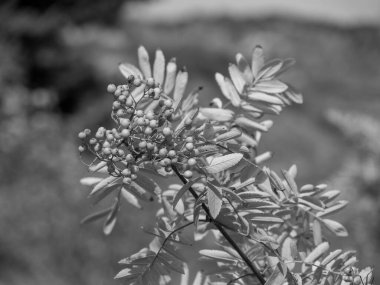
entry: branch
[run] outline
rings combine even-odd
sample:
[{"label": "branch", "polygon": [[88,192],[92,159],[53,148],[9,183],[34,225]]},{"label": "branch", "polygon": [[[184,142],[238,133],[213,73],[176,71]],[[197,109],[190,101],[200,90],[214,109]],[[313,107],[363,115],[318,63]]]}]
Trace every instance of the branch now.
[{"label": "branch", "polygon": [[[215,220],[212,216],[208,207],[203,203],[202,202],[202,207],[209,219],[220,232],[223,236],[236,251],[249,268],[250,268],[256,277],[258,278],[262,285],[265,285],[265,280],[262,275],[261,275],[259,270],[249,259],[240,248],[223,227],[222,225]],[[172,169],[184,184],[188,182],[184,176],[182,176],[174,165],[172,165]],[[191,187],[189,187],[189,190],[193,197],[197,200],[199,197],[195,190]]]}]

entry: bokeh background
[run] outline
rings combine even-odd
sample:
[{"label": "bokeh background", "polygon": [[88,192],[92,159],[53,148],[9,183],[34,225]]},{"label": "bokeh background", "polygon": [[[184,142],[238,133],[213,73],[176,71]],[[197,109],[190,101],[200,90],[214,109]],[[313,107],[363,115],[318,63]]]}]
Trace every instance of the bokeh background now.
[{"label": "bokeh background", "polygon": [[154,221],[154,208],[147,204],[148,213],[125,207],[112,236],[104,237],[100,224],[81,226],[79,221],[95,208],[86,198],[88,191],[77,181],[89,173],[78,158],[76,133],[85,127],[95,128],[110,124],[109,114],[111,99],[104,89],[109,82],[122,83],[123,79],[117,72],[117,63],[124,61],[136,62],[136,48],[143,43],[151,52],[160,46],[168,57],[175,56],[181,65],[186,65],[190,73],[190,87],[205,86],[200,102],[205,104],[219,93],[213,80],[214,71],[227,73],[228,63],[233,61],[236,51],[248,56],[255,45],[262,44],[268,58],[296,57],[297,65],[284,76],[304,93],[304,105],[287,108],[275,121],[275,125],[262,141],[261,151],[272,150],[276,154],[270,164],[276,171],[297,163],[299,171],[299,183],[329,183],[332,188],[342,189],[342,197],[352,202],[338,218],[346,225],[350,233],[349,239],[334,239],[335,246],[357,249],[361,266],[380,264],[380,200],[380,2],[376,0],[309,0],[229,0],[168,0],[164,1],[86,0],[38,1],[17,0],[0,2],[0,272],[0,284],[62,285],[73,284],[120,284],[112,279],[119,268],[117,261],[141,248],[151,238],[138,229],[142,225],[149,227]]}]

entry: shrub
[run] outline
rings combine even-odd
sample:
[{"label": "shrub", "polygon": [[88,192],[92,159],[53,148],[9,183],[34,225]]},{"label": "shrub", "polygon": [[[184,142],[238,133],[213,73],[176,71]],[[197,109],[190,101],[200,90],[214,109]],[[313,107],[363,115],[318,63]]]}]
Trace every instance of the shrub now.
[{"label": "shrub", "polygon": [[[253,51],[251,64],[240,54],[236,54],[236,64],[228,65],[229,77],[216,73],[215,78],[225,99],[214,98],[208,107],[200,107],[198,99],[200,88],[196,88],[185,97],[188,75],[186,68],[179,69],[174,58],[166,63],[163,52],[157,49],[152,69],[147,50],[141,46],[138,50],[139,68],[127,63],[120,64],[119,69],[126,79],[125,84],[118,86],[111,84],[106,89],[113,97],[111,116],[116,125],[113,129],[99,128],[93,135],[88,128],[78,134],[83,143],[79,146],[80,153],[89,152],[94,158],[88,168],[99,176],[82,178],[81,183],[92,187],[90,195],[96,203],[113,194],[115,200],[110,207],[85,218],[83,223],[104,219],[103,233],[110,234],[116,222],[120,204],[126,202],[140,209],[142,201],[156,201],[160,207],[156,215],[156,226],[149,233],[153,238],[149,245],[131,256],[120,261],[124,268],[116,276],[128,284],[169,284],[173,272],[182,273],[181,284],[373,284],[373,270],[369,267],[360,271],[356,266],[355,251],[331,250],[324,233],[329,232],[341,237],[349,235],[344,226],[329,217],[346,206],[348,201],[336,200],[339,190],[330,190],[326,184],[298,186],[295,180],[298,169],[294,165],[279,174],[263,165],[271,156],[271,152],[259,153],[258,147],[262,134],[269,130],[274,122],[262,119],[265,114],[278,115],[285,106],[302,103],[302,95],[289,84],[277,78],[295,62],[291,59],[264,62],[263,49],[258,45]],[[181,249],[188,246],[182,235],[184,228],[193,228],[195,242],[201,240],[211,232],[217,248],[200,250],[205,269],[197,273],[193,282],[189,282],[189,270]],[[154,179],[158,177],[176,177],[181,181],[163,188]]]}]

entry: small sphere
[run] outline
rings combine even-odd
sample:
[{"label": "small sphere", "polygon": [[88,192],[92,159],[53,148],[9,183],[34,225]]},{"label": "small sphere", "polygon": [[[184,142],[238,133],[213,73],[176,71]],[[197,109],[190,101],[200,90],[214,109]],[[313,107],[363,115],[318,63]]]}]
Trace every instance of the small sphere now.
[{"label": "small sphere", "polygon": [[178,158],[176,157],[172,158],[171,159],[172,164],[177,163],[178,162]]},{"label": "small sphere", "polygon": [[162,157],[167,157],[165,156],[169,153],[168,152],[166,148],[163,148],[159,150],[159,155]]},{"label": "small sphere", "polygon": [[134,103],[132,98],[130,97],[128,97],[125,104],[127,107],[132,107]]},{"label": "small sphere", "polygon": [[120,108],[121,107],[121,103],[118,101],[114,101],[113,104],[113,108],[116,110]]},{"label": "small sphere", "polygon": [[165,127],[162,132],[164,132],[162,133],[166,136],[168,136],[172,134],[172,130],[168,127]]},{"label": "small sphere", "polygon": [[157,87],[155,88],[154,89],[155,96],[157,94],[158,96],[161,92],[161,89]]},{"label": "small sphere", "polygon": [[184,123],[187,127],[188,126],[192,124],[192,120],[189,118],[187,118]]},{"label": "small sphere", "polygon": [[86,129],[83,131],[86,135],[87,136],[91,134],[91,130],[90,129]]},{"label": "small sphere", "polygon": [[86,138],[86,134],[83,132],[79,132],[78,134],[78,138],[81,139],[85,139]]},{"label": "small sphere", "polygon": [[139,172],[139,167],[136,165],[132,165],[131,167],[131,171],[132,173],[136,173]]},{"label": "small sphere", "polygon": [[135,78],[133,82],[133,85],[137,87],[139,87],[141,84],[142,83],[140,79],[139,78]]},{"label": "small sphere", "polygon": [[189,166],[194,166],[196,164],[196,160],[194,158],[190,158],[190,160],[189,158],[187,162]]},{"label": "small sphere", "polygon": [[188,170],[186,171],[185,171],[183,175],[184,175],[184,177],[189,179],[189,177],[190,179],[193,175],[192,171]]},{"label": "small sphere", "polygon": [[362,283],[362,281],[360,277],[360,275],[359,277],[358,275],[353,278],[353,283],[354,285],[358,285]]},{"label": "small sphere", "polygon": [[131,184],[132,180],[130,177],[126,177],[124,178],[123,179],[123,183],[128,185]]},{"label": "small sphere", "polygon": [[168,108],[171,108],[173,105],[173,101],[169,99],[168,99],[164,101],[164,105]]},{"label": "small sphere", "polygon": [[147,142],[146,141],[142,141],[138,144],[139,148],[144,149],[146,148],[147,144]]},{"label": "small sphere", "polygon": [[186,137],[185,141],[189,143],[192,143],[194,140],[195,139],[191,136],[187,137]]},{"label": "small sphere", "polygon": [[194,144],[192,143],[186,143],[185,148],[186,146],[186,149],[190,151],[194,149]]},{"label": "small sphere", "polygon": [[106,155],[110,155],[111,153],[111,149],[108,147],[107,147],[103,149],[103,153]]},{"label": "small sphere", "polygon": [[126,96],[125,95],[121,95],[118,97],[118,101],[122,103],[125,101],[126,101]]},{"label": "small sphere", "polygon": [[151,87],[153,87],[155,84],[155,82],[153,78],[148,78],[146,82],[147,85]]},{"label": "small sphere", "polygon": [[130,120],[126,118],[121,118],[120,121],[119,120],[121,126],[125,128],[129,127],[130,123]]},{"label": "small sphere", "polygon": [[112,141],[114,138],[115,137],[111,134],[108,134],[106,137],[106,138],[108,141]]},{"label": "small sphere", "polygon": [[153,143],[149,142],[147,142],[147,149],[149,150],[153,150],[155,146]]},{"label": "small sphere", "polygon": [[201,153],[200,152],[198,149],[194,149],[194,155],[197,156]]},{"label": "small sphere", "polygon": [[136,180],[137,179],[137,175],[135,174],[131,174],[131,178],[132,180]]},{"label": "small sphere", "polygon": [[144,132],[147,136],[148,135],[152,134],[153,131],[151,127],[149,127],[149,126],[145,128]]},{"label": "small sphere", "polygon": [[155,117],[154,112],[153,111],[149,111],[145,114],[145,118],[149,120],[153,120]]},{"label": "small sphere", "polygon": [[127,154],[125,160],[128,162],[134,161],[134,158],[132,154]]},{"label": "small sphere", "polygon": [[124,150],[120,149],[118,149],[118,155],[120,156],[124,156],[125,154]]},{"label": "small sphere", "polygon": [[129,129],[123,129],[121,132],[121,136],[124,138],[128,138],[130,136],[130,132]]},{"label": "small sphere", "polygon": [[107,87],[107,92],[110,93],[114,93],[117,89],[116,85],[114,84],[109,84]]},{"label": "small sphere", "polygon": [[130,176],[131,174],[131,173],[130,169],[126,168],[120,173],[124,176]]},{"label": "small sphere", "polygon": [[85,149],[85,146],[82,145],[78,147],[78,151],[81,153],[85,151],[86,147]]},{"label": "small sphere", "polygon": [[168,156],[171,158],[174,158],[177,154],[175,150],[171,150],[168,152]]},{"label": "small sphere", "polygon": [[125,115],[125,111],[123,109],[119,109],[118,111],[117,109],[116,115],[119,117],[121,117]]},{"label": "small sphere", "polygon": [[144,115],[144,114],[143,110],[137,110],[136,112],[136,116],[139,117],[143,117]]},{"label": "small sphere", "polygon": [[151,121],[150,119],[149,125],[151,128],[155,128],[159,125],[158,124],[157,120],[152,119]]},{"label": "small sphere", "polygon": [[141,117],[137,119],[137,124],[140,126],[144,126],[145,124],[145,119]]}]

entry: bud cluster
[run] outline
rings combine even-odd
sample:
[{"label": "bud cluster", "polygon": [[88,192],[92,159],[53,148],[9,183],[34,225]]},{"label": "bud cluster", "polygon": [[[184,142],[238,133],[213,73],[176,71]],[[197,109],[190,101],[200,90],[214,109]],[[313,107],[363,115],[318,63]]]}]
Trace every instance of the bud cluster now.
[{"label": "bud cluster", "polygon": [[[173,163],[186,178],[191,178],[193,174],[191,169],[197,165],[197,157],[199,153],[196,147],[197,143],[202,143],[198,133],[192,125],[193,121],[188,118],[184,123],[184,128],[177,132],[173,127],[173,100],[165,95],[159,85],[155,83],[153,79],[142,80],[129,76],[128,84],[116,86],[112,84],[108,85],[107,91],[115,96],[112,109],[112,116],[117,124],[116,128],[110,129],[99,127],[94,136],[91,136],[91,132],[88,128],[82,131],[77,136],[83,141],[79,148],[80,152],[88,151],[95,155],[97,159],[107,163],[109,173],[114,176],[123,177],[124,184],[129,184],[137,178],[137,173],[146,161],[152,163],[156,169],[162,168],[171,173]],[[131,94],[135,88],[139,87],[143,84],[145,85],[143,99],[150,101],[158,100],[157,107],[152,110],[143,110],[138,108],[140,101],[136,101]]]}]

